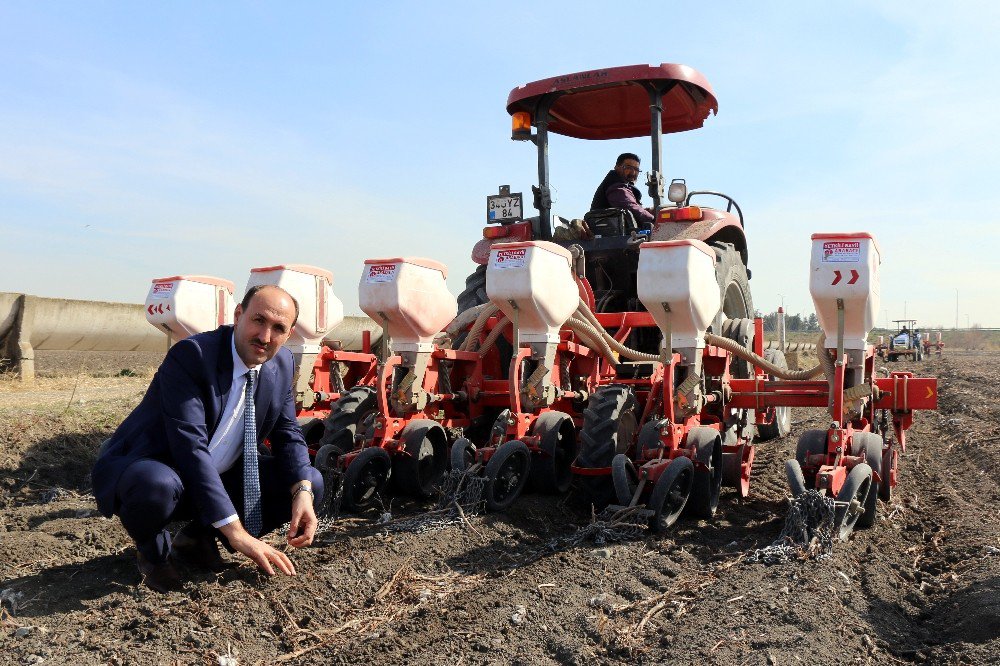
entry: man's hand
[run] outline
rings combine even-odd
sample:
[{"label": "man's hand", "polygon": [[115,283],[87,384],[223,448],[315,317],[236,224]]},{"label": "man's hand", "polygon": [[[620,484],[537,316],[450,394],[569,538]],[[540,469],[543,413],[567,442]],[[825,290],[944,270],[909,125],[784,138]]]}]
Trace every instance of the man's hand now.
[{"label": "man's hand", "polygon": [[305,492],[297,492],[293,497],[290,524],[286,539],[287,543],[295,548],[299,548],[310,545],[313,541],[318,525],[318,520],[314,511],[312,494]]},{"label": "man's hand", "polygon": [[287,575],[295,575],[295,569],[291,561],[286,555],[253,536],[244,529],[239,521],[235,521],[219,528],[234,549],[252,560],[265,572],[272,577],[275,573],[274,567]]}]

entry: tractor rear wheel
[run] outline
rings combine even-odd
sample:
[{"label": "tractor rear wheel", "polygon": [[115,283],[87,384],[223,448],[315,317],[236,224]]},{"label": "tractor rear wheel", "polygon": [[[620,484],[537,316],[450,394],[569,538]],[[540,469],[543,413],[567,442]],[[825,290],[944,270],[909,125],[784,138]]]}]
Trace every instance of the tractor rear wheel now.
[{"label": "tractor rear wheel", "polygon": [[[713,331],[724,337],[732,339],[747,347],[752,347],[754,332],[753,317],[755,312],[749,285],[749,273],[740,253],[732,243],[717,241],[710,244],[716,255],[715,273],[720,292],[721,306],[713,325]],[[723,438],[726,442],[734,436],[740,422],[747,422],[742,434],[749,440],[754,436],[754,426],[749,422],[747,410],[726,410]],[[753,373],[750,363],[737,358],[732,361],[731,372],[735,378],[751,378]]]},{"label": "tractor rear wheel", "polygon": [[749,274],[740,254],[732,243],[717,241],[711,244],[716,256],[716,277],[720,288],[721,302],[721,315],[728,319],[751,318],[755,315],[749,284]]},{"label": "tractor rear wheel", "polygon": [[323,422],[323,432],[317,443],[317,450],[327,445],[333,445],[345,453],[355,449],[355,439],[359,430],[367,436],[367,431],[374,426],[374,417],[378,409],[376,392],[374,388],[367,386],[356,386],[343,393]]},{"label": "tractor rear wheel", "polygon": [[[486,265],[480,265],[466,278],[466,286],[457,299],[457,315],[490,301],[486,291]],[[500,335],[495,342],[494,347],[499,355],[500,367],[502,378],[507,378],[510,362],[513,355],[513,347],[504,336]],[[463,331],[455,337],[452,348],[457,349],[466,339],[469,331]]]},{"label": "tractor rear wheel", "polygon": [[[627,453],[631,447],[638,428],[637,401],[632,390],[624,386],[610,385],[599,388],[592,396],[584,413],[584,423],[580,433],[580,443],[575,466],[586,468],[609,468],[616,453]],[[614,499],[613,481],[605,475],[595,476],[578,475],[574,483],[586,503],[602,508]]]}]

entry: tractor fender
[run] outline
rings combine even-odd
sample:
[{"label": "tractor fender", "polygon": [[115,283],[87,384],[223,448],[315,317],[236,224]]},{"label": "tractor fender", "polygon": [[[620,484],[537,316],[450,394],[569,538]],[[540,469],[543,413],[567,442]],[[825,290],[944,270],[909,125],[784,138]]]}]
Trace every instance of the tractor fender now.
[{"label": "tractor fender", "polygon": [[732,244],[739,253],[744,264],[748,266],[748,255],[747,242],[744,230],[740,224],[736,215],[711,209],[703,209],[704,218],[698,221],[688,222],[663,222],[656,224],[651,234],[650,240],[658,241],[694,239],[710,244],[717,241]]}]

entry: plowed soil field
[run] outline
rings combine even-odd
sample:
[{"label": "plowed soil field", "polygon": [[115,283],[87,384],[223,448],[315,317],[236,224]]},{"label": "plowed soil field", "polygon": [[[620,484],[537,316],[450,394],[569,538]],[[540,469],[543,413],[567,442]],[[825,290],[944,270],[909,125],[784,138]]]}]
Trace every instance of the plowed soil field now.
[{"label": "plowed soil field", "polygon": [[748,563],[747,557],[779,536],[788,504],[784,467],[801,432],[828,424],[821,410],[794,409],[791,436],[759,446],[750,499],[742,501],[725,489],[715,521],[683,520],[662,538],[647,534],[597,543],[583,531],[591,516],[561,498],[526,495],[507,514],[470,516],[467,521],[436,529],[406,529],[421,507],[392,502],[390,523],[378,525],[378,515],[347,516],[323,527],[316,546],[292,554],[299,575],[268,579],[236,557],[221,575],[181,569],[188,582],[182,592],[160,595],[140,586],[131,543],[117,521],[99,516],[89,492],[89,471],[99,444],[141,397],[149,376],[39,381],[34,387],[0,386],[0,662],[16,664],[276,664],[565,664],[716,663],[721,664],[1000,663],[1000,448],[1000,353],[951,351],[909,368],[940,379],[940,411],[917,413],[900,467],[901,479],[891,503],[880,503],[876,525],[837,545],[829,558],[769,565]]}]

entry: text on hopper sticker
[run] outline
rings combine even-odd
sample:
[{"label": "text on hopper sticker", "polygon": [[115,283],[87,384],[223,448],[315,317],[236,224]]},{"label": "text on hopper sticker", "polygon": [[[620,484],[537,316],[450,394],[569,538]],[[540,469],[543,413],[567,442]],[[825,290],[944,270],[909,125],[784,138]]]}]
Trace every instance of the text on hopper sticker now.
[{"label": "text on hopper sticker", "polygon": [[503,249],[497,250],[493,257],[492,262],[493,268],[501,270],[524,267],[527,248],[514,248],[512,249]]},{"label": "text on hopper sticker", "polygon": [[397,264],[373,264],[369,266],[366,278],[366,282],[371,283],[381,283],[393,281],[396,275],[397,268]]},{"label": "text on hopper sticker", "polygon": [[152,284],[152,298],[161,299],[170,297],[173,293],[175,285],[175,282],[160,282]]},{"label": "text on hopper sticker", "polygon": [[825,241],[823,244],[823,251],[822,262],[860,262],[861,258],[861,245],[860,241]]}]

